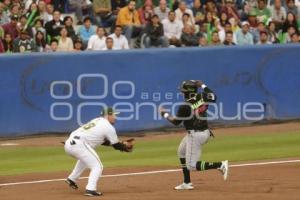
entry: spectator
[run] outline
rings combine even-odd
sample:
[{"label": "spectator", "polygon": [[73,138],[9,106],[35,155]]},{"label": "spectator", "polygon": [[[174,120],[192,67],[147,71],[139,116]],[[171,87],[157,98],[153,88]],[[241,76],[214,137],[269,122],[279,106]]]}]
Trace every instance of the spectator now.
[{"label": "spectator", "polygon": [[97,33],[95,35],[91,36],[88,42],[88,46],[87,49],[90,50],[103,50],[105,47],[105,39],[106,41],[105,31],[103,27],[98,27],[97,29]]},{"label": "spectator", "polygon": [[57,52],[58,46],[58,41],[56,39],[52,39],[50,42],[50,47],[48,47],[47,52]]},{"label": "spectator", "polygon": [[192,9],[193,15],[195,19],[195,24],[202,24],[203,20],[204,22],[205,16],[205,9],[203,8],[200,0],[194,0],[194,3]]},{"label": "spectator", "polygon": [[207,12],[205,16],[205,21],[203,22],[207,24],[207,26],[208,26],[212,29],[216,28],[214,27],[215,25],[215,20],[212,13],[211,12]]},{"label": "spectator", "polygon": [[176,19],[180,21],[182,21],[183,14],[186,13],[190,15],[190,24],[194,25],[195,23],[195,22],[192,10],[188,9],[186,6],[186,5],[185,1],[181,0],[179,3],[179,7],[175,10],[176,15]]},{"label": "spectator", "polygon": [[192,26],[188,25],[187,25],[183,28],[181,38],[182,45],[187,46],[198,46],[198,41],[199,39],[196,34],[195,34],[193,29]]},{"label": "spectator", "polygon": [[0,39],[3,39],[4,38],[4,34],[5,34],[4,30],[0,24]]},{"label": "spectator", "polygon": [[126,0],[111,0],[111,4],[113,16],[114,14],[116,17],[116,19],[121,8],[125,7],[126,5]]},{"label": "spectator", "polygon": [[117,17],[116,25],[118,25],[122,26],[123,30],[128,41],[130,44],[131,38],[133,38],[139,36],[142,30],[141,24],[139,19],[139,15],[136,9],[135,8],[135,1],[131,0],[130,0],[127,6],[121,9],[120,10]]},{"label": "spectator", "polygon": [[295,7],[295,3],[294,0],[287,0],[286,2],[286,6],[285,8],[287,13],[291,12],[291,14],[292,12],[294,16],[298,16],[298,9],[296,5]]},{"label": "spectator", "polygon": [[17,15],[13,15],[12,17],[11,15],[11,19],[9,23],[2,25],[3,31],[4,29],[5,34],[8,33],[12,36],[13,40],[17,37],[18,37],[18,32],[17,27],[18,17]]},{"label": "spectator", "polygon": [[76,52],[80,52],[84,50],[82,41],[80,39],[76,39],[74,42],[74,51]]},{"label": "spectator", "polygon": [[258,43],[256,44],[260,45],[269,44],[273,44],[269,41],[268,40],[268,33],[265,31],[261,31],[260,34],[260,39]]},{"label": "spectator", "polygon": [[288,27],[293,26],[297,29],[298,29],[298,26],[296,16],[291,12],[290,11],[287,15],[287,17],[282,27],[282,30],[283,32],[287,32]]},{"label": "spectator", "polygon": [[234,0],[226,0],[225,3],[225,7],[224,5],[221,9],[221,12],[225,12],[227,14],[228,18],[233,18],[237,21],[241,20],[240,19],[239,15],[235,7],[235,5],[233,1]]},{"label": "spectator", "polygon": [[233,41],[233,32],[231,31],[227,31],[225,37],[225,41],[222,43],[227,46],[231,46],[236,45]]},{"label": "spectator", "polygon": [[227,12],[221,12],[220,17],[220,25],[224,28],[227,22],[228,24],[229,20],[228,22],[228,17],[226,13]]},{"label": "spectator", "polygon": [[275,43],[279,43],[278,34],[276,30],[276,26],[274,22],[270,21],[272,22],[269,22],[268,27],[269,38],[268,36],[270,42],[274,44]]},{"label": "spectator", "polygon": [[251,23],[250,26],[249,31],[252,35],[253,37],[253,41],[255,45],[259,40],[260,34],[260,32],[265,30],[265,27],[263,22],[259,22],[256,27],[251,27]]},{"label": "spectator", "polygon": [[299,34],[298,33],[298,31],[294,26],[290,26],[288,29],[287,33],[284,33],[283,36],[282,43],[291,43],[292,39],[292,35],[295,33]]},{"label": "spectator", "polygon": [[84,0],[67,0],[69,1],[69,5],[70,9],[76,10],[75,11],[75,15],[77,18],[79,22],[79,24],[82,24],[83,14],[83,10],[85,10],[88,15],[88,16],[92,16],[92,5],[90,1]]},{"label": "spectator", "polygon": [[34,52],[36,48],[33,40],[29,35],[29,34],[26,30],[22,30],[19,37],[15,39],[14,44],[14,52],[24,53],[27,52]]},{"label": "spectator", "polygon": [[291,43],[295,43],[299,44],[299,34],[297,33],[295,33],[291,35]]},{"label": "spectator", "polygon": [[226,37],[226,33],[228,32],[232,32],[233,42],[234,43],[236,44],[236,35],[233,31],[231,24],[228,22],[227,22],[224,27],[225,28],[221,29],[218,33],[219,33],[219,36],[221,43],[224,43]]},{"label": "spectator", "polygon": [[0,54],[5,52],[4,46],[2,40],[0,38]]},{"label": "spectator", "polygon": [[20,3],[16,3],[12,5],[10,9],[10,16],[14,16],[15,15],[19,17],[22,15],[23,11],[22,6],[21,8]]},{"label": "spectator", "polygon": [[44,33],[40,31],[37,31],[35,35],[35,42],[36,48],[36,52],[45,52],[46,50],[46,41]]},{"label": "spectator", "polygon": [[61,15],[60,11],[56,10],[53,14],[53,20],[50,21],[45,24],[45,27],[47,35],[47,40],[50,41],[53,39],[57,38],[60,34],[61,29],[64,27],[63,21],[60,19]]},{"label": "spectator", "polygon": [[129,49],[128,41],[126,37],[123,35],[122,34],[122,27],[120,26],[116,26],[113,34],[109,35],[109,37],[113,39],[114,47],[114,49]]},{"label": "spectator", "polygon": [[208,44],[207,40],[205,36],[200,36],[199,39],[199,47],[204,47],[208,46]]},{"label": "spectator", "polygon": [[19,20],[19,23],[17,24],[17,28],[19,32],[24,31],[22,30],[26,30],[26,32],[30,35],[28,36],[33,37],[32,28],[28,26],[28,21],[26,16],[24,15],[22,15]]},{"label": "spectator", "polygon": [[30,28],[34,26],[36,20],[40,19],[40,14],[38,10],[37,4],[36,3],[32,3],[30,6],[28,11],[25,16],[26,16],[27,20],[27,22],[25,26],[26,28],[28,27]]},{"label": "spectator", "polygon": [[56,50],[61,51],[72,51],[73,49],[73,42],[71,38],[69,37],[68,36],[68,32],[66,28],[65,27],[61,29],[60,34],[60,39],[58,41],[58,49]]},{"label": "spectator", "polygon": [[66,0],[51,0],[51,4],[53,4],[54,8],[54,10],[59,10],[57,11],[63,12],[65,7]]},{"label": "spectator", "polygon": [[78,38],[77,37],[77,36],[73,27],[73,18],[70,16],[66,16],[63,21],[66,29],[67,29],[68,33],[68,37],[70,37],[73,41]]},{"label": "spectator", "polygon": [[274,21],[277,26],[281,26],[285,20],[286,18],[286,11],[284,7],[282,6],[281,1],[282,0],[274,0],[274,4],[271,8],[271,14],[272,12],[271,18],[272,16],[272,21]]},{"label": "spectator", "polygon": [[163,25],[160,23],[158,15],[154,14],[151,19],[151,23],[147,24],[146,29],[145,46],[146,48],[162,46],[163,47],[168,47],[168,41],[166,37],[164,35]]},{"label": "spectator", "polygon": [[2,40],[4,48],[5,53],[12,53],[14,49],[13,44],[13,39],[11,34],[10,33],[6,33],[3,40]]},{"label": "spectator", "polygon": [[52,20],[52,16],[53,10],[50,15],[49,13],[48,13],[46,8],[46,4],[45,1],[41,0],[39,0],[38,5],[38,10],[40,15],[40,19],[44,21],[45,22],[51,21]]},{"label": "spectator", "polygon": [[205,9],[206,7],[206,12],[210,12],[212,15],[213,16],[217,16],[218,10],[214,0],[207,0],[206,2]]},{"label": "spectator", "polygon": [[266,3],[265,0],[258,0],[258,6],[254,11],[257,15],[257,17],[258,21],[266,23],[271,16],[271,12],[269,8],[266,7]]},{"label": "spectator", "polygon": [[256,29],[258,25],[257,15],[254,9],[253,11],[251,11],[248,15],[248,23],[249,21],[250,30],[252,29]]},{"label": "spectator", "polygon": [[184,13],[182,17],[182,27],[186,26],[184,25],[189,25],[193,26],[195,25],[191,23],[190,16],[188,13]]},{"label": "spectator", "polygon": [[212,39],[210,44],[213,46],[217,46],[221,45],[221,44],[218,32],[216,31],[215,30],[212,34]]},{"label": "spectator", "polygon": [[164,30],[164,35],[168,40],[170,45],[173,45],[179,47],[181,46],[181,42],[180,39],[182,32],[182,25],[177,19],[176,21],[176,16],[174,11],[170,11],[168,17],[169,18],[162,21],[162,22]]},{"label": "spectator", "polygon": [[168,18],[168,13],[169,15],[170,10],[167,6],[167,1],[165,0],[160,0],[159,5],[159,6],[154,8],[154,13],[158,15],[160,20],[161,21],[162,21]]},{"label": "spectator", "polygon": [[249,31],[249,23],[247,21],[243,21],[245,22],[242,22],[242,26],[241,30],[237,31],[236,35],[237,39],[237,44],[240,45],[253,45],[253,43],[254,43],[252,34]]},{"label": "spectator", "polygon": [[117,16],[116,14],[112,12],[112,8],[111,1],[107,0],[93,0],[93,8],[95,19],[96,21],[98,26],[103,26],[106,24],[109,26],[114,26]]},{"label": "spectator", "polygon": [[244,17],[248,15],[251,11],[255,10],[258,6],[258,1],[256,0],[245,0],[244,3],[244,7],[242,12],[241,15],[245,21],[245,18]]},{"label": "spectator", "polygon": [[115,50],[114,47],[114,41],[111,37],[107,37],[105,40],[105,48],[104,46],[103,50]]},{"label": "spectator", "polygon": [[138,11],[141,24],[145,25],[151,22],[151,18],[154,14],[153,6],[152,1],[153,0],[146,0],[143,6],[144,7],[141,7]]},{"label": "spectator", "polygon": [[43,26],[43,20],[39,19],[37,20],[36,21],[34,27],[33,26],[31,31],[34,36],[35,36],[38,31],[42,32],[44,34],[44,38],[46,38],[46,31]]},{"label": "spectator", "polygon": [[5,6],[1,1],[0,3],[0,26],[4,24],[9,23],[10,20],[8,15],[7,14],[4,10]]},{"label": "spectator", "polygon": [[47,4],[46,6],[47,18],[45,22],[46,23],[52,20],[53,20],[54,8],[55,7],[51,4]]},{"label": "spectator", "polygon": [[83,43],[84,47],[86,47],[86,46],[89,41],[90,37],[96,33],[95,29],[92,25],[91,27],[91,18],[87,17],[84,20],[84,22],[83,26],[80,27],[78,32],[79,36]]}]

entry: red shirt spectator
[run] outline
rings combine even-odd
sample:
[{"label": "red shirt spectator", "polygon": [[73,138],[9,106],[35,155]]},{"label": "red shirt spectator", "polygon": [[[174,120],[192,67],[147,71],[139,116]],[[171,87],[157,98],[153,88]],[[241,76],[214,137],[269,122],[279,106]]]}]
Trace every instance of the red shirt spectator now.
[{"label": "red shirt spectator", "polygon": [[233,1],[234,0],[226,0],[225,6],[222,7],[221,12],[225,12],[227,15],[228,19],[233,18],[235,18],[238,22],[240,18],[238,13],[235,7],[235,5]]},{"label": "red shirt spectator", "polygon": [[146,0],[143,7],[138,10],[141,24],[147,24],[152,21],[151,20],[152,15],[154,15],[153,5],[152,0]]},{"label": "red shirt spectator", "polygon": [[17,26],[18,16],[13,15],[11,18],[11,22],[6,24],[2,25],[3,31],[4,29],[5,34],[10,33],[13,38],[14,39],[18,37],[18,33]]}]

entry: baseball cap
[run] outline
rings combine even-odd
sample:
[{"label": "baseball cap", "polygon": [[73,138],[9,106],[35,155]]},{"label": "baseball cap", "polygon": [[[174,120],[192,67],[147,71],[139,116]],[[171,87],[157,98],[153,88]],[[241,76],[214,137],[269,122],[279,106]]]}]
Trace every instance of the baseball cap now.
[{"label": "baseball cap", "polygon": [[242,26],[247,25],[249,26],[250,25],[248,21],[243,21],[241,24]]},{"label": "baseball cap", "polygon": [[257,14],[255,10],[251,10],[248,15],[251,16],[257,16]]},{"label": "baseball cap", "polygon": [[116,115],[121,113],[115,110],[111,107],[106,107],[108,108],[104,108],[101,113],[102,116],[109,115],[114,115],[112,114]]}]

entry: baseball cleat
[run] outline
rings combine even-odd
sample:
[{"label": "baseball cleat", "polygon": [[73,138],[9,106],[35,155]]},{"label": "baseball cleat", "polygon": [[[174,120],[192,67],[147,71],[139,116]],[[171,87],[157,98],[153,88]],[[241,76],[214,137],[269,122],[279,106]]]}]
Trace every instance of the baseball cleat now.
[{"label": "baseball cleat", "polygon": [[100,196],[103,194],[100,192],[98,192],[94,190],[86,190],[85,196],[95,197],[96,196]]},{"label": "baseball cleat", "polygon": [[179,185],[174,188],[176,190],[190,190],[194,189],[193,184],[191,183],[183,183]]},{"label": "baseball cleat", "polygon": [[222,161],[222,164],[220,168],[219,169],[221,172],[223,176],[224,180],[227,180],[229,168],[228,160],[224,160],[226,161]]},{"label": "baseball cleat", "polygon": [[77,190],[78,189],[78,185],[73,181],[71,179],[67,178],[65,181],[71,188]]}]

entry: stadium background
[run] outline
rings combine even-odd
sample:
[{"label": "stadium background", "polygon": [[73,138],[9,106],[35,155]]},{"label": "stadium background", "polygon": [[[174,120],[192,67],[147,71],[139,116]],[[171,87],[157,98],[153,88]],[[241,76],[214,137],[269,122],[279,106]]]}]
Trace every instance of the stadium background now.
[{"label": "stadium background", "polygon": [[[299,160],[300,154],[299,143],[300,139],[299,110],[299,82],[300,68],[297,59],[300,47],[292,45],[278,46],[193,49],[164,49],[158,50],[96,53],[89,52],[74,56],[73,54],[40,54],[0,56],[1,82],[1,108],[0,125],[1,129],[0,154],[0,191],[1,199],[9,200],[16,199],[47,199],[81,199],[86,179],[80,181],[80,191],[73,192],[62,181],[74,164],[74,160],[66,155],[60,142],[66,140],[67,133],[78,125],[77,115],[78,105],[89,102],[113,105],[119,102],[140,103],[146,102],[141,97],[141,92],[149,92],[150,96],[155,92],[175,94],[171,102],[181,102],[177,95],[177,85],[184,79],[201,79],[216,91],[219,101],[224,103],[224,115],[233,116],[237,111],[236,103],[254,101],[264,104],[264,118],[261,122],[279,122],[273,125],[258,125],[256,121],[248,121],[244,119],[236,121],[227,121],[221,120],[216,123],[226,125],[246,125],[246,127],[228,128],[214,128],[216,138],[205,146],[203,159],[212,160],[229,159],[231,163],[229,180],[225,183],[217,172],[193,173],[193,181],[197,189],[191,192],[177,193],[171,189],[181,180],[180,171],[148,174],[143,173],[178,168],[176,149],[184,133],[181,128],[170,130],[164,120],[152,120],[153,107],[141,107],[140,119],[119,121],[117,128],[121,135],[134,134],[137,141],[135,151],[131,154],[122,154],[111,149],[102,147],[97,150],[104,164],[106,177],[100,180],[99,187],[104,193],[103,199],[164,199],[168,197],[175,199],[199,199],[199,195],[206,199],[280,199],[287,198],[296,200],[299,196]],[[51,104],[61,102],[70,104],[75,112],[71,119],[57,121],[50,117]],[[113,84],[117,81],[129,81],[134,83],[134,97],[120,100],[113,97],[112,92]],[[83,74],[102,75],[95,77],[88,76],[83,82],[82,95],[98,95],[103,93],[103,76],[107,77],[108,92],[106,98],[102,99],[93,98],[83,99],[78,98],[78,77]],[[82,113],[83,121],[99,115],[100,105],[96,104]],[[115,85],[117,95],[130,96],[132,88],[125,84]],[[67,117],[70,110],[62,106],[55,108],[55,115],[59,117]],[[162,97],[159,101],[149,98],[155,105],[166,100]],[[36,133],[36,137],[19,137]],[[69,81],[59,82],[51,88],[53,81]],[[69,82],[72,86],[72,96],[69,89]],[[139,175],[132,175],[133,172],[143,172]],[[130,174],[125,176],[119,175],[123,173]],[[55,135],[42,134],[50,132]]]}]

